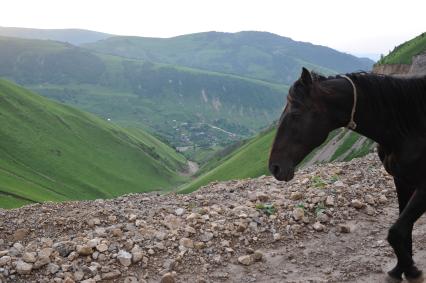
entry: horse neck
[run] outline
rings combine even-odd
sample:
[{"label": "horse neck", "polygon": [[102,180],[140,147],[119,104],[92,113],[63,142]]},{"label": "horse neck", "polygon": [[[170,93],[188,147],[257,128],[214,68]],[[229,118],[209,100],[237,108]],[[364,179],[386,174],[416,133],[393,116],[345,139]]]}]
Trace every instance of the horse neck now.
[{"label": "horse neck", "polygon": [[[411,89],[405,89],[411,87],[410,82],[403,88],[390,86],[392,78],[388,78],[388,80],[377,80],[373,83],[369,84],[370,88],[366,89],[358,88],[358,102],[356,106],[355,122],[357,123],[357,127],[355,131],[373,140],[382,145],[392,148],[408,135],[407,134],[417,131],[426,125],[426,116],[423,110],[422,105],[424,98],[419,91],[419,86],[426,90],[426,83],[418,85],[418,81],[412,83],[416,85]],[[409,92],[405,94],[403,91]]]},{"label": "horse neck", "polygon": [[[387,125],[388,122],[383,115],[383,113],[376,108],[377,103],[370,94],[370,92],[375,90],[364,91],[366,90],[357,87],[357,102],[355,106],[355,110],[354,121],[356,125],[355,131],[375,141],[380,144],[387,144],[390,139],[391,141],[391,134]],[[323,82],[324,88],[329,90],[328,93],[332,95],[325,96],[330,106],[329,107],[334,110],[335,116],[334,118],[335,124],[333,128],[346,127],[350,121],[352,109],[354,104],[354,96],[353,87],[347,79],[339,78]]]},{"label": "horse neck", "polygon": [[364,93],[359,92],[354,121],[357,125],[354,131],[373,140],[378,143],[384,145],[391,146],[393,133],[388,127],[388,121],[383,117],[383,113],[374,109],[370,104]]}]

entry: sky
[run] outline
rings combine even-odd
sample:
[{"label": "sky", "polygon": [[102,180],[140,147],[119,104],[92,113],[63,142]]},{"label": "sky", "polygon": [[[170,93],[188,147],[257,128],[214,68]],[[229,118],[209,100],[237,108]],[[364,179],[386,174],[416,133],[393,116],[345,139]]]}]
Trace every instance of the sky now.
[{"label": "sky", "polygon": [[355,1],[335,0],[310,1],[296,0],[291,1],[283,0],[124,0],[117,1],[103,0],[0,0],[1,11],[0,26],[43,28],[82,28],[120,35],[130,35],[154,37],[170,37],[190,33],[210,31],[235,32],[246,30],[266,31],[297,40],[331,47],[335,49],[357,55],[374,54],[386,54],[397,45],[426,31],[426,21],[425,16],[426,0],[407,0],[403,1],[383,0],[359,0]]}]

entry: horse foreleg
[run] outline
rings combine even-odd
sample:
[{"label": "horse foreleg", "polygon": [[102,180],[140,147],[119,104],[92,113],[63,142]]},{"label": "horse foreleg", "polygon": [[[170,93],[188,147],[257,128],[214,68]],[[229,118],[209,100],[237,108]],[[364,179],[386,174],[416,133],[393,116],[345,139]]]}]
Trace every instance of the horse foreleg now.
[{"label": "horse foreleg", "polygon": [[407,247],[409,243],[411,247],[411,237],[413,226],[417,220],[426,210],[426,191],[421,189],[417,189],[407,203],[401,213],[397,221],[389,228],[388,241],[394,250],[397,257],[397,266],[388,273],[391,279],[398,280],[402,280],[401,274],[404,274],[406,278],[410,281],[418,280],[422,277],[422,273],[414,264],[412,257],[412,248]]},{"label": "horse foreleg", "polygon": [[[408,202],[411,198],[415,190],[413,186],[411,186],[405,182],[398,178],[394,177],[394,181],[396,188],[397,195],[399,207],[399,214],[401,214],[405,208]],[[412,248],[412,234],[410,229],[410,235],[409,233],[407,244],[407,250],[408,248],[411,255],[412,256],[413,255]]]}]

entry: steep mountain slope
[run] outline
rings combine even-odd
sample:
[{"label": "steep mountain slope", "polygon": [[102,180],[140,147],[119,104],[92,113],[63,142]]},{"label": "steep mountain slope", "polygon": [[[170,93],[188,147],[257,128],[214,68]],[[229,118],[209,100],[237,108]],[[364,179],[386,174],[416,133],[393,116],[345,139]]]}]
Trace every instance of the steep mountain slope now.
[{"label": "steep mountain slope", "polygon": [[185,168],[185,159],[156,139],[143,132],[130,132],[92,115],[49,100],[5,80],[0,80],[0,195],[0,207],[14,207],[28,203],[46,201],[61,201],[73,199],[84,199],[107,198],[131,192],[140,192],[152,190],[163,190],[185,180],[176,172]]},{"label": "steep mountain slope", "polygon": [[193,145],[207,147],[218,144],[226,144],[231,141],[250,136],[260,128],[271,123],[280,112],[287,90],[286,86],[268,83],[251,79],[183,67],[160,64],[94,53],[71,45],[58,42],[0,37],[0,76],[4,76],[28,87],[44,95],[112,120],[124,126],[139,127],[145,125],[152,131],[165,138],[175,146]]},{"label": "steep mountain slope", "polygon": [[229,73],[275,82],[288,84],[296,80],[302,66],[308,67],[324,73],[342,73],[359,70],[370,70],[374,62],[369,59],[362,59],[325,47],[303,42],[294,41],[288,38],[269,33],[246,31],[248,32],[230,33],[209,32],[185,35],[166,39],[135,37],[113,37],[83,46],[104,53],[165,63],[181,65],[220,72]]},{"label": "steep mountain slope", "polygon": [[[275,136],[275,129],[272,128],[264,132],[249,140],[244,144],[225,156],[211,161],[204,166],[194,180],[184,185],[180,188],[180,192],[185,193],[191,192],[213,181],[219,181],[259,177],[262,175],[270,175],[267,166],[270,148]],[[326,141],[303,160],[299,167],[302,167],[318,163],[334,161],[346,161],[369,153],[373,147],[374,143],[352,131],[347,131],[343,129],[338,129],[331,133]]]},{"label": "steep mountain slope", "polygon": [[9,27],[0,27],[0,36],[14,37],[21,38],[34,39],[51,40],[71,43],[72,44],[77,45],[94,42],[100,40],[113,36],[109,34],[88,30],[76,29],[37,29],[31,28]]},{"label": "steep mountain slope", "polygon": [[378,63],[379,65],[392,64],[411,64],[413,56],[414,56],[426,51],[426,32],[414,38],[396,47],[387,55],[381,59]]}]

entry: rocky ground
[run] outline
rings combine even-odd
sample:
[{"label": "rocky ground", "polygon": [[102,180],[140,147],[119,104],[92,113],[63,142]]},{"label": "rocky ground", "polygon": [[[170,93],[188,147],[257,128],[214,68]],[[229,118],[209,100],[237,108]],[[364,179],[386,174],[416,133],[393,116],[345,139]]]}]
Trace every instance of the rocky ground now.
[{"label": "rocky ground", "polygon": [[[392,178],[387,175],[374,155],[348,162],[312,166],[297,173],[295,179],[288,183],[281,183],[268,176],[249,180],[214,183],[188,195],[133,194],[110,200],[36,204],[13,210],[0,210],[0,282],[7,282],[231,282],[383,282],[384,274],[394,263],[394,256],[385,239],[388,228],[398,213]],[[416,257],[421,268],[426,259],[426,224],[421,220],[414,232]]]}]

